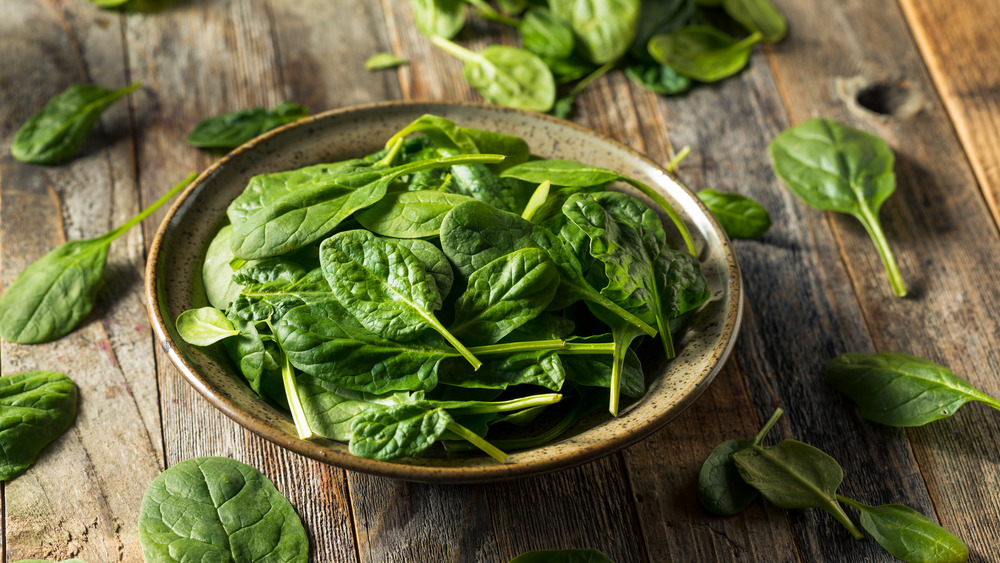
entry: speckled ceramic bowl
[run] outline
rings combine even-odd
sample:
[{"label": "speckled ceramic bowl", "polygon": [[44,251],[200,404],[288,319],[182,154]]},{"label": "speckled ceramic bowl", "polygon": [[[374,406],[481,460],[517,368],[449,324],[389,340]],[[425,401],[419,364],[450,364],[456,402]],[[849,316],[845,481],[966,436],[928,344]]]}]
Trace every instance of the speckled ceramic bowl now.
[{"label": "speckled ceramic bowl", "polygon": [[[173,205],[153,241],[146,272],[147,308],[159,343],[182,374],[208,401],[242,426],[291,451],[344,468],[408,480],[451,483],[501,480],[560,470],[603,456],[640,440],[671,420],[704,391],[731,352],[740,321],[742,306],[741,278],[731,244],[699,200],[653,162],[623,145],[574,124],[543,115],[496,107],[449,103],[382,103],[332,111],[297,122],[248,143],[204,171]],[[201,281],[201,265],[208,244],[225,219],[225,210],[252,176],[365,155],[380,149],[391,135],[424,113],[434,113],[463,125],[522,136],[537,156],[576,160],[622,172],[655,187],[673,204],[690,227],[711,292],[710,302],[694,317],[673,361],[648,360],[656,365],[648,391],[642,399],[625,403],[617,419],[603,411],[582,420],[559,441],[540,448],[511,452],[508,463],[501,465],[488,456],[468,454],[385,462],[355,457],[349,453],[347,444],[326,440],[304,441],[297,438],[291,416],[259,398],[225,358],[189,345],[179,338],[173,322],[182,311],[207,304]]]}]

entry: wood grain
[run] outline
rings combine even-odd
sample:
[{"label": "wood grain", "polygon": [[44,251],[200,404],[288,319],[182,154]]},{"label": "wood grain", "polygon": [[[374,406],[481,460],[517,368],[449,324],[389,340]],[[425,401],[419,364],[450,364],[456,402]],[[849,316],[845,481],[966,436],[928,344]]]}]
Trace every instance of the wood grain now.
[{"label": "wood grain", "polygon": [[997,141],[1000,136],[1000,76],[994,63],[1000,56],[1000,12],[992,0],[973,0],[949,4],[923,0],[900,0],[900,4],[943,104],[947,110],[995,220],[1000,221],[1000,145]]}]

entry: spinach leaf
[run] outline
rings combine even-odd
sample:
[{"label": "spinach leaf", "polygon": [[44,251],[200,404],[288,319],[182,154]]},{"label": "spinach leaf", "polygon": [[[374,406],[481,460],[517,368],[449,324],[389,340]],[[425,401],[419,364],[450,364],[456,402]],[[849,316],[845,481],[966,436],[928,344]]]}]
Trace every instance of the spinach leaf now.
[{"label": "spinach leaf", "polygon": [[554,17],[566,21],[571,25],[579,40],[581,50],[590,61],[599,65],[617,60],[627,51],[634,37],[640,10],[640,0],[550,0],[549,5]]},{"label": "spinach leaf", "polygon": [[652,61],[648,48],[649,41],[655,36],[672,33],[685,26],[693,25],[698,14],[697,5],[693,0],[642,0],[636,31],[629,50],[630,54],[641,62],[648,62]]},{"label": "spinach leaf", "polygon": [[409,60],[395,55],[391,53],[383,53],[374,54],[368,58],[365,64],[366,70],[372,71],[389,69],[409,64]]},{"label": "spinach leaf", "polygon": [[203,307],[203,308],[187,310],[181,313],[176,320],[176,328],[182,339],[191,344],[198,346],[208,346],[223,339],[240,334],[223,312],[215,307]]},{"label": "spinach leaf", "polygon": [[871,534],[884,549],[894,556],[906,562],[960,563],[967,561],[969,554],[967,546],[959,539],[932,520],[909,507],[898,504],[889,504],[878,506],[870,506],[839,495],[839,500],[859,510],[861,526]]},{"label": "spinach leaf", "polygon": [[[519,385],[534,385],[556,391],[561,389],[568,375],[558,354],[551,349],[523,351],[502,356],[496,359],[486,358],[483,367],[473,373],[467,364],[456,359],[448,358],[440,363],[437,371],[438,381],[442,384],[469,389],[506,389],[510,386]],[[578,356],[586,359],[592,356]]]},{"label": "spinach leaf", "polygon": [[497,175],[508,167],[528,161],[530,157],[530,150],[528,144],[522,138],[512,135],[477,129],[464,127],[460,130],[474,142],[480,153],[504,154],[505,158],[502,162],[485,165]]},{"label": "spinach leaf", "polygon": [[488,101],[495,104],[538,112],[545,112],[552,108],[556,92],[554,78],[547,65],[535,54],[523,49],[501,45],[492,45],[478,52],[474,52],[458,45],[441,36],[436,36],[431,39],[434,44],[464,62],[463,76]]},{"label": "spinach leaf", "polygon": [[756,498],[758,491],[742,479],[732,456],[736,452],[742,451],[754,445],[759,446],[783,413],[779,407],[752,440],[727,440],[713,450],[703,464],[698,476],[698,496],[703,507],[716,514],[727,516],[736,514],[742,511]]},{"label": "spinach leaf", "polygon": [[232,225],[223,226],[209,244],[203,264],[202,271],[202,279],[208,301],[212,306],[224,310],[239,294],[242,286],[233,279],[234,272],[231,263],[236,258],[230,248],[230,241],[232,233]]},{"label": "spinach leaf", "polygon": [[464,154],[472,154],[482,152],[470,134],[470,129],[463,128],[450,120],[431,114],[424,114],[393,135],[386,143],[386,148],[391,146],[412,133],[422,132],[438,149],[452,149]]},{"label": "spinach leaf", "polygon": [[768,147],[775,172],[805,204],[824,211],[834,211],[851,215],[860,221],[874,242],[888,275],[894,294],[899,297],[906,296],[906,289],[878,218],[879,208],[895,189],[895,177],[893,171],[894,156],[888,145],[879,137],[832,120],[816,118],[806,121],[779,134]]},{"label": "spinach leaf", "polygon": [[304,528],[294,509],[267,478],[253,467],[226,457],[201,457],[183,461],[161,473],[149,486],[142,500],[138,525],[140,542],[145,560],[150,563],[171,562],[182,560],[308,562],[309,541]]},{"label": "spinach leaf", "polygon": [[405,392],[377,395],[362,393],[338,387],[322,379],[300,372],[296,377],[298,397],[308,421],[310,428],[317,434],[330,439],[347,442],[351,439],[353,421],[359,415],[369,409],[384,409],[390,406],[408,402],[412,394]]},{"label": "spinach leaf", "polygon": [[154,203],[119,227],[97,238],[81,241],[69,241],[57,247],[27,267],[0,296],[0,336],[9,341],[24,344],[32,344],[52,341],[69,333],[89,314],[93,307],[106,263],[110,243],[139,223],[188,185],[196,175],[191,174]]},{"label": "spinach leaf", "polygon": [[771,219],[766,209],[754,200],[740,194],[719,192],[711,189],[704,189],[699,191],[697,195],[716,218],[728,236],[733,239],[742,238],[752,238],[762,235],[770,228]]},{"label": "spinach leaf", "polygon": [[651,92],[661,95],[674,95],[682,93],[691,88],[691,79],[678,73],[672,67],[656,63],[632,62],[625,67],[625,72],[627,76]]},{"label": "spinach leaf", "polygon": [[672,33],[654,36],[649,43],[648,49],[653,58],[659,63],[669,66],[684,76],[703,82],[715,82],[736,74],[746,66],[753,46],[761,40],[761,33],[755,33],[744,39],[738,41],[710,25],[686,26]]},{"label": "spinach leaf", "polygon": [[404,404],[384,409],[368,410],[354,419],[349,447],[352,454],[363,457],[387,461],[416,455],[429,447],[439,439],[453,419],[447,412],[439,408],[430,408],[422,404]]},{"label": "spinach leaf", "polygon": [[451,332],[473,344],[494,344],[515,329],[534,318],[548,306],[555,294],[559,281],[559,274],[546,252],[536,248],[524,248],[501,257],[476,270],[469,278],[467,289],[455,304],[457,322],[450,327]]},{"label": "spinach leaf", "polygon": [[[567,379],[577,385],[612,388],[615,362],[614,355],[603,355],[589,352],[577,353],[566,351],[558,355],[565,369]],[[637,354],[626,345],[619,386],[620,393],[637,399],[645,394],[645,382],[641,363]],[[604,344],[609,342],[609,334],[586,337],[572,337],[567,341],[574,344]]]},{"label": "spinach leaf", "polygon": [[952,416],[961,406],[970,401],[978,401],[1000,410],[1000,401],[974,388],[945,367],[924,359],[901,353],[883,353],[879,354],[843,354],[828,362],[825,372],[826,381],[836,390],[846,395],[858,405],[864,418],[887,425],[909,427],[922,425],[932,421]]},{"label": "spinach leaf", "polygon": [[525,552],[511,560],[509,563],[614,563],[607,555],[600,551],[593,549],[567,549],[565,550],[540,550]]},{"label": "spinach leaf", "polygon": [[787,31],[787,21],[778,9],[768,0],[723,0],[722,5],[728,15],[745,27],[748,31],[760,33],[764,41],[771,43],[775,43],[783,39]]},{"label": "spinach leaf", "polygon": [[299,396],[297,377],[295,368],[291,364],[286,355],[281,354],[281,377],[284,394],[288,409],[291,413],[296,430],[299,439],[306,440],[313,437],[314,433],[310,425],[310,418],[306,413]]},{"label": "spinach leaf", "polygon": [[198,148],[231,150],[266,132],[308,116],[308,108],[289,102],[284,102],[271,110],[261,107],[257,107],[219,115],[203,120],[196,125],[187,137],[188,144]]},{"label": "spinach leaf", "polygon": [[437,191],[421,190],[389,193],[377,203],[356,213],[355,218],[363,227],[378,235],[397,238],[419,238],[439,236],[441,224],[445,215],[455,206],[473,198],[464,195]]},{"label": "spinach leaf", "polygon": [[19,161],[38,164],[52,164],[73,156],[78,150],[104,111],[117,100],[140,87],[141,83],[137,82],[119,90],[109,90],[92,84],[77,84],[52,97],[40,111],[28,119],[16,132],[12,141],[11,154]]},{"label": "spinach leaf", "polygon": [[465,0],[411,0],[410,4],[413,14],[414,22],[421,33],[430,38],[439,36],[449,39],[455,36],[461,30],[465,23]]},{"label": "spinach leaf", "polygon": [[538,185],[521,214],[522,218],[530,222],[541,207],[543,206],[548,198],[551,185],[551,183],[547,180]]},{"label": "spinach leaf", "polygon": [[579,188],[585,188],[609,183],[615,181],[622,181],[637,189],[656,203],[668,216],[674,224],[685,241],[691,255],[697,255],[690,232],[670,203],[660,194],[648,185],[612,170],[595,167],[574,161],[554,159],[531,161],[510,168],[501,173],[502,178],[508,177],[539,184],[547,179],[552,185]]},{"label": "spinach leaf", "polygon": [[857,539],[862,539],[863,535],[844,512],[837,500],[836,491],[843,479],[843,470],[833,458],[813,446],[793,440],[785,440],[774,446],[766,447],[756,444],[735,452],[731,456],[744,481],[761,492],[766,499],[781,508],[797,508],[816,507],[827,511]]},{"label": "spinach leaf", "polygon": [[320,182],[295,189],[275,199],[239,223],[235,221],[231,247],[237,258],[256,259],[279,255],[315,242],[331,231],[354,212],[376,203],[386,194],[390,183],[396,178],[416,171],[449,166],[456,164],[498,162],[504,158],[498,155],[467,155],[455,157],[425,160],[389,168],[375,167],[356,169],[349,168]]},{"label": "spinach leaf", "polygon": [[39,452],[65,432],[73,422],[77,413],[78,391],[73,381],[63,374],[44,371],[33,371],[0,377],[0,482],[12,480],[33,464]]},{"label": "spinach leaf", "polygon": [[505,212],[478,201],[460,204],[450,211],[442,224],[441,237],[442,249],[455,266],[463,275],[468,276],[481,267],[502,256],[523,248],[536,248],[546,251],[560,273],[560,291],[566,294],[560,301],[567,305],[577,299],[583,299],[600,304],[650,335],[656,335],[656,330],[630,312],[623,309],[596,290],[584,277],[583,270],[575,250],[567,245],[566,241],[545,229],[526,221],[516,214]]},{"label": "spinach leaf", "polygon": [[440,295],[444,298],[449,294],[454,281],[454,272],[450,263],[442,251],[432,243],[418,239],[397,239],[393,242],[410,250],[424,266],[427,272],[435,281]]},{"label": "spinach leaf", "polygon": [[612,365],[611,377],[609,382],[610,396],[608,411],[613,415],[617,417],[624,376],[624,368],[627,355],[634,340],[643,336],[643,332],[633,325],[618,316],[612,314],[604,307],[588,302],[587,307],[597,318],[611,329],[612,340],[614,349],[611,361]]},{"label": "spinach leaf", "polygon": [[325,240],[320,247],[320,259],[323,272],[336,299],[366,328],[386,338],[397,340],[406,340],[428,329],[433,329],[446,339],[477,370],[482,364],[432,313],[441,307],[442,299],[436,280],[429,275],[422,262],[408,249],[388,240],[379,238],[367,231],[355,230],[337,234]]},{"label": "spinach leaf", "polygon": [[561,59],[572,56],[575,44],[573,30],[568,24],[552,15],[548,8],[539,6],[530,8],[523,17],[518,27],[525,49],[545,58]]}]

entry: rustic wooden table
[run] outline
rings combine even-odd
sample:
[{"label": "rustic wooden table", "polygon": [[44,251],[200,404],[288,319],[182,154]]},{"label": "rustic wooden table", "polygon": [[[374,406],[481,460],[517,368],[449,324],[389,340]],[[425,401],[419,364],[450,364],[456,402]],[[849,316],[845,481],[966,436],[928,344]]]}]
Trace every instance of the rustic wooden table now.
[{"label": "rustic wooden table", "polygon": [[[1000,530],[1000,413],[972,404],[950,419],[907,431],[871,424],[821,379],[824,364],[840,352],[903,351],[938,361],[992,395],[999,396],[1000,210],[1000,4],[993,0],[777,0],[790,22],[790,35],[780,44],[755,50],[748,69],[737,77],[674,99],[650,95],[617,71],[597,81],[580,98],[575,120],[665,162],[676,146],[693,147],[678,173],[693,189],[708,186],[750,195],[768,207],[775,225],[760,239],[736,242],[746,290],[746,311],[736,350],[714,383],[694,405],[655,435],[619,453],[561,473],[508,483],[473,486],[429,486],[350,473],[284,451],[226,419],[187,384],[154,345],[141,294],[145,252],[162,212],[114,244],[97,308],[81,328],[55,343],[32,346],[2,344],[2,373],[42,369],[67,372],[81,388],[80,414],[70,431],[47,449],[28,473],[0,487],[3,562],[28,558],[141,561],[136,520],[144,489],[163,468],[194,456],[228,455],[260,468],[292,502],[310,533],[314,561],[503,562],[530,549],[584,547],[600,548],[617,561],[886,561],[892,559],[871,540],[856,542],[821,510],[782,511],[759,501],[735,518],[712,517],[699,506],[694,487],[699,465],[719,441],[750,436],[777,405],[788,411],[771,436],[805,440],[832,454],[846,470],[842,493],[875,504],[901,501],[932,517],[967,542],[975,561],[996,561]],[[213,158],[182,142],[193,123],[213,114],[293,99],[316,112],[371,101],[402,99],[480,99],[460,78],[460,64],[436,50],[415,30],[407,3],[394,0],[190,0],[155,14],[103,12],[85,0],[2,0],[0,8],[0,253],[4,288],[30,262],[64,240],[93,237],[123,222],[189,172],[209,166]],[[774,178],[765,147],[780,130],[814,116],[833,117],[883,136],[897,153],[898,190],[882,210],[884,225],[911,293],[895,299],[871,243],[857,221],[808,209]],[[139,79],[145,87],[107,112],[77,159],[56,167],[24,165],[8,155],[13,133],[48,97],[79,81],[119,87]],[[476,47],[513,38],[501,26],[475,23],[459,38]],[[397,71],[365,72],[362,65],[371,53],[391,50],[413,61]]]}]

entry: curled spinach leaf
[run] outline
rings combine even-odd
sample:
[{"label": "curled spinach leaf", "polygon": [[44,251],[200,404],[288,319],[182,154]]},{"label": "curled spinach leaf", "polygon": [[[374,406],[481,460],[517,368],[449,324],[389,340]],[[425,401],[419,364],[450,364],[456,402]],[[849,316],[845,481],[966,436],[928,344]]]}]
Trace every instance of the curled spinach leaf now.
[{"label": "curled spinach leaf", "polygon": [[779,134],[768,146],[774,170],[798,198],[810,206],[825,211],[833,211],[851,215],[862,223],[875,245],[888,275],[894,294],[898,297],[906,296],[906,289],[878,217],[880,207],[895,190],[895,177],[893,171],[894,156],[888,145],[879,137],[832,120],[816,118],[806,121]]},{"label": "curled spinach leaf", "polygon": [[50,99],[42,109],[26,121],[15,134],[11,146],[11,153],[18,161],[40,164],[51,164],[67,159],[76,153],[105,110],[117,100],[140,87],[141,83],[137,82],[121,90],[110,90],[91,84],[73,85]]},{"label": "curled spinach leaf", "polygon": [[39,452],[65,432],[73,422],[77,413],[78,393],[76,385],[66,375],[45,371],[33,371],[0,377],[0,482],[12,480],[33,464]]},{"label": "curled spinach leaf", "polygon": [[194,179],[195,174],[191,174],[154,203],[119,227],[97,238],[81,241],[69,241],[57,247],[27,267],[0,296],[0,336],[9,341],[24,344],[33,344],[53,341],[71,332],[92,311],[103,274],[110,244],[177,194]]},{"label": "curled spinach leaf", "polygon": [[290,102],[284,102],[271,110],[261,107],[257,107],[211,117],[198,123],[187,137],[187,143],[198,148],[215,149],[233,149],[268,131],[308,116],[308,108]]},{"label": "curled spinach leaf", "polygon": [[709,209],[719,222],[723,229],[730,238],[753,238],[761,235],[771,227],[771,219],[766,209],[754,200],[740,194],[719,192],[711,189],[703,189],[696,194]]},{"label": "curled spinach leaf", "polygon": [[625,71],[626,75],[649,91],[662,95],[674,95],[682,93],[690,89],[692,83],[690,78],[680,74],[670,66],[655,63],[635,62],[626,66]]},{"label": "curled spinach leaf", "polygon": [[974,388],[945,367],[924,359],[901,353],[884,353],[880,354],[843,354],[828,362],[825,372],[826,381],[838,391],[845,394],[858,405],[864,418],[887,425],[908,427],[921,425],[953,415],[961,406],[970,401],[978,401],[1000,410],[1000,401]]},{"label": "curled spinach leaf", "polygon": [[572,56],[575,44],[573,29],[568,24],[552,15],[548,8],[541,6],[531,7],[525,14],[518,27],[525,49],[545,58],[561,59]]},{"label": "curled spinach leaf", "polygon": [[220,561],[264,561],[303,563],[308,561],[309,542],[304,528],[294,509],[268,479],[255,468],[235,460],[223,457],[201,457],[183,461],[161,473],[148,487],[142,501],[138,525],[140,542],[145,560],[151,563],[164,563],[182,560]]}]

